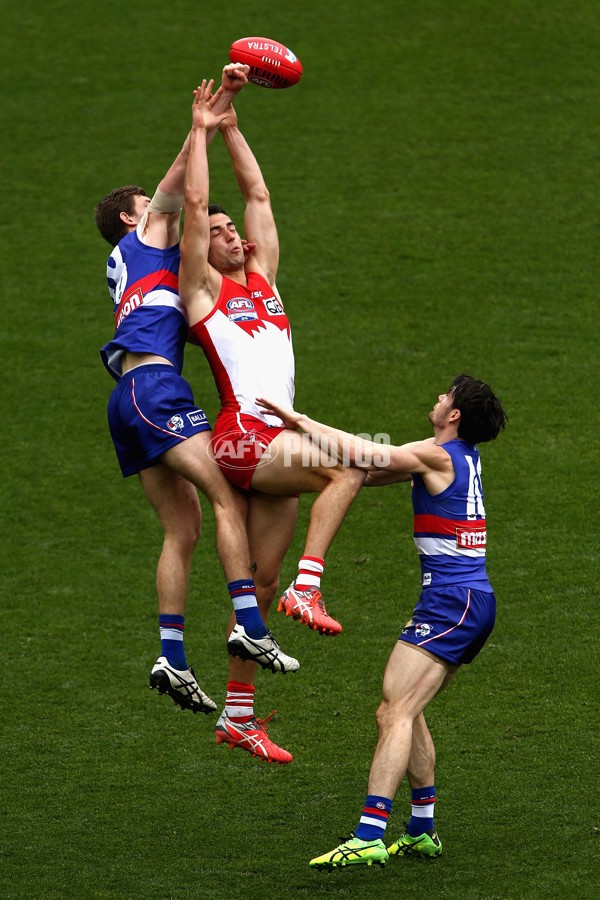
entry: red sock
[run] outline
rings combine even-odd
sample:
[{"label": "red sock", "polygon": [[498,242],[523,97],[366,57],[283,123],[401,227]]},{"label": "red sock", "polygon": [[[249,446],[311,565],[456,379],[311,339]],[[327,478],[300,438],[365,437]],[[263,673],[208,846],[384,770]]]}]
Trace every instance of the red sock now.
[{"label": "red sock", "polygon": [[320,591],[320,581],[324,571],[324,560],[319,558],[308,556],[304,556],[299,560],[298,573],[294,586],[298,590],[303,591],[316,589]]},{"label": "red sock", "polygon": [[226,715],[235,722],[246,722],[253,718],[254,714],[253,705],[253,700],[255,688],[253,685],[231,681],[227,685],[227,691],[225,709]]}]

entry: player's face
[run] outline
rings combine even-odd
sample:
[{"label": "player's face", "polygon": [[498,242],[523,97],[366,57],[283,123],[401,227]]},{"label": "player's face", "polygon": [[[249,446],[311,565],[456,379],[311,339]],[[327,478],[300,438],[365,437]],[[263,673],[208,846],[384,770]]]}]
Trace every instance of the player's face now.
[{"label": "player's face", "polygon": [[144,195],[136,195],[134,203],[134,217],[138,223],[140,222],[151,200],[152,199]]},{"label": "player's face", "polygon": [[429,414],[429,420],[432,425],[442,427],[447,424],[448,418],[454,408],[453,405],[453,392],[449,392],[438,395],[438,399],[433,408]]},{"label": "player's face", "polygon": [[235,225],[226,215],[219,213],[210,217],[210,242],[208,258],[209,264],[222,273],[239,269],[244,266],[244,255],[241,237],[238,233]]}]

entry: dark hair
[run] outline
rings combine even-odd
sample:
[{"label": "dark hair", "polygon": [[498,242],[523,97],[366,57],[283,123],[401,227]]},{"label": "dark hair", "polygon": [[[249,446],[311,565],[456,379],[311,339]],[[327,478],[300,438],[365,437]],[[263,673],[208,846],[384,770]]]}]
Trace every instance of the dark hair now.
[{"label": "dark hair", "polygon": [[228,215],[228,213],[220,206],[216,204],[209,204],[208,209],[208,215],[209,217],[213,215],[219,214]]},{"label": "dark hair", "polygon": [[455,378],[449,390],[452,395],[452,406],[461,412],[458,428],[458,437],[471,444],[483,443],[495,439],[505,427],[508,421],[507,416],[499,400],[493,393],[488,384],[465,374],[461,374]]},{"label": "dark hair", "polygon": [[120,218],[121,211],[133,216],[135,212],[135,198],[139,196],[147,196],[144,188],[137,185],[127,185],[113,190],[97,204],[95,211],[95,218],[97,227],[106,241],[114,247],[130,231]]}]

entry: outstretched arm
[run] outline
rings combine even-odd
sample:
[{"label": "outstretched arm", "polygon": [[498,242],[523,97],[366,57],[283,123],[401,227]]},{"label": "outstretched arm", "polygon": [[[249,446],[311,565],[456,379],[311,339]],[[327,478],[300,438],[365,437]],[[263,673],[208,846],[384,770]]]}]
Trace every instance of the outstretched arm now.
[{"label": "outstretched arm", "polygon": [[[340,430],[312,419],[304,414],[280,407],[263,398],[258,398],[257,402],[266,412],[281,418],[287,428],[304,431],[311,436],[316,443],[329,453],[336,456],[345,464],[368,470],[377,474],[370,480],[373,485],[407,480],[413,472],[426,475],[441,473],[444,481],[453,471],[450,455],[434,442],[432,438],[405,444],[399,446],[377,443]],[[385,477],[379,473],[389,473]]]},{"label": "outstretched arm", "polygon": [[183,233],[181,241],[181,256],[179,272],[179,294],[186,311],[189,322],[193,324],[204,316],[210,310],[214,298],[218,293],[221,277],[208,263],[210,236],[208,210],[209,188],[209,174],[207,154],[208,133],[223,120],[227,113],[215,114],[214,107],[217,98],[211,98],[212,83],[205,80],[194,92],[194,100],[192,108],[192,128],[190,134],[190,145],[186,168],[184,192],[185,215]]},{"label": "outstretched arm", "polygon": [[271,285],[275,286],[279,257],[279,241],[268,190],[260,167],[247,141],[239,129],[236,115],[232,114],[225,119],[220,127],[229,153],[231,157],[236,178],[245,203],[244,230],[246,239],[254,245],[254,251],[246,266],[248,271],[260,271]]},{"label": "outstretched arm", "polygon": [[[160,182],[140,224],[140,234],[145,243],[163,249],[177,243],[179,239],[180,220],[183,200],[185,172],[190,149],[191,131],[187,136],[181,150]],[[216,114],[223,113],[230,105],[234,97],[247,82],[249,67],[236,64],[229,64],[223,68],[221,85],[213,98],[212,111]],[[218,129],[218,125],[214,125],[207,133],[207,144],[212,140]]]}]

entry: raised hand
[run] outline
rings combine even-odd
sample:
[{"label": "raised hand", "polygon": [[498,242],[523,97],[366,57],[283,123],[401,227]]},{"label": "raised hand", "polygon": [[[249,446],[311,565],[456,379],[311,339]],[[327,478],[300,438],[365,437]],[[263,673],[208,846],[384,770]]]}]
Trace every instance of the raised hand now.
[{"label": "raised hand", "polygon": [[212,109],[219,94],[218,93],[213,96],[212,92],[214,85],[214,79],[207,80],[205,78],[202,83],[198,88],[194,90],[194,98],[192,108],[192,127],[201,128],[208,130],[219,127],[220,123],[229,115],[229,109],[219,114],[215,114]]},{"label": "raised hand", "polygon": [[248,82],[248,76],[250,69],[249,65],[244,65],[237,63],[231,63],[223,67],[221,88],[232,93],[238,93]]}]

